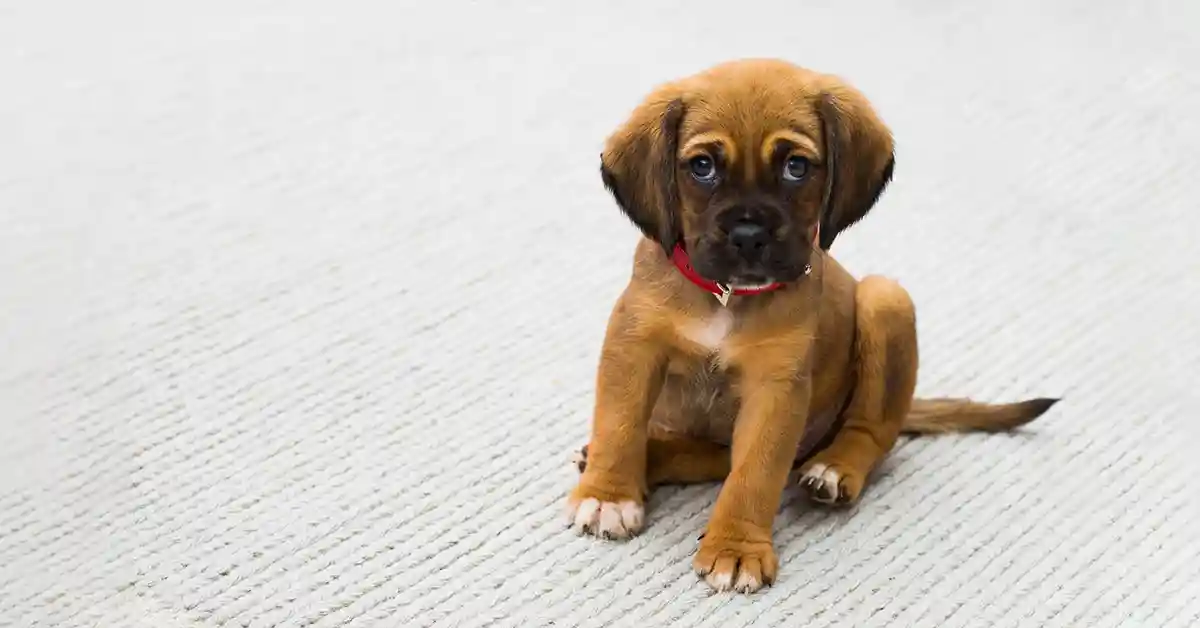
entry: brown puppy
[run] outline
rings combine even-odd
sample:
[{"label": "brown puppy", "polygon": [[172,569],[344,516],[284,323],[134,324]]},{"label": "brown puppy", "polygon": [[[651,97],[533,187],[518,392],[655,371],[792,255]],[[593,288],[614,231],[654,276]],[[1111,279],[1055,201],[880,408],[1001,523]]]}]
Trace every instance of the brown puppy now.
[{"label": "brown puppy", "polygon": [[838,79],[774,60],[745,60],[725,64],[656,89],[609,139],[602,157],[602,176],[622,210],[646,234],[636,251],[632,279],[611,313],[599,367],[593,429],[579,483],[569,496],[568,517],[575,529],[607,538],[625,538],[641,530],[645,494],[656,484],[725,480],[693,565],[714,589],[751,592],[774,580],[778,568],[771,537],[772,523],[791,469],[801,462],[801,484],[818,503],[845,504],[857,500],[868,476],[904,431],[1002,430],[1028,422],[1048,409],[1053,399],[994,406],[963,400],[913,401],[918,362],[914,307],[904,289],[891,280],[873,276],[857,281],[826,253],[838,234],[870,211],[892,175],[892,135],[859,92]]}]

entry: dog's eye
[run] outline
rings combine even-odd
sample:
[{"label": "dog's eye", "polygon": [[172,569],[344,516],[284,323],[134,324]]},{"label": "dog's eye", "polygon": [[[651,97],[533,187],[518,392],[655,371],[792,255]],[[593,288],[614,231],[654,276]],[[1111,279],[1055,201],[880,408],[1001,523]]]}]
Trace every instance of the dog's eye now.
[{"label": "dog's eye", "polygon": [[714,160],[710,157],[706,155],[700,155],[690,159],[689,164],[689,168],[693,177],[697,180],[703,182],[712,182],[716,176],[716,168]]},{"label": "dog's eye", "polygon": [[786,160],[783,172],[783,179],[790,182],[798,182],[803,180],[807,174],[809,169],[809,162],[806,158],[798,156],[791,156]]}]

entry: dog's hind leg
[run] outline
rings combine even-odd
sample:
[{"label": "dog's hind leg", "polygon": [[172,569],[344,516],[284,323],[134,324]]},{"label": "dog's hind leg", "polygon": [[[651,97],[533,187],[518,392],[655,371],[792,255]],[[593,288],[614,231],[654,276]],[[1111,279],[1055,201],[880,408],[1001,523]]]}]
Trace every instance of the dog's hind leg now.
[{"label": "dog's hind leg", "polygon": [[801,467],[800,484],[816,502],[832,504],[849,504],[857,500],[870,473],[895,444],[912,403],[916,382],[918,359],[914,306],[907,292],[894,281],[876,276],[863,278],[856,288],[856,331],[854,364],[856,369],[856,384],[844,416],[844,424],[829,446],[812,457]]}]

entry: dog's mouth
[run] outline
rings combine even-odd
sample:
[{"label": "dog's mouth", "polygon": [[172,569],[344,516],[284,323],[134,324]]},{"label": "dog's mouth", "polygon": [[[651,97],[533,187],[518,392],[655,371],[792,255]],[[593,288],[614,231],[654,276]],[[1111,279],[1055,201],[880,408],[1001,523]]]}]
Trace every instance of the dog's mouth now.
[{"label": "dog's mouth", "polygon": [[750,274],[737,275],[731,276],[727,284],[731,288],[735,290],[761,290],[778,283],[770,276],[758,273],[748,273]]},{"label": "dog's mouth", "polygon": [[692,261],[696,269],[702,276],[734,289],[755,290],[781,283],[788,283],[802,279],[809,271],[807,261],[791,258],[787,253],[773,251],[754,261],[745,260],[728,254],[719,247],[700,247],[700,253],[692,257]]}]

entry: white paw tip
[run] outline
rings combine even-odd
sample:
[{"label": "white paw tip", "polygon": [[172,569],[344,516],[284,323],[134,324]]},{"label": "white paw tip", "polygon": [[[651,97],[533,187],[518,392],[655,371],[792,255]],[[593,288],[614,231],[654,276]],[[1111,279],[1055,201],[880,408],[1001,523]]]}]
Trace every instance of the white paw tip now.
[{"label": "white paw tip", "polygon": [[578,534],[592,535],[608,539],[627,539],[640,531],[644,521],[644,510],[642,505],[628,500],[620,503],[604,502],[592,498],[581,500],[573,509],[568,507],[568,519],[571,526]]},{"label": "white paw tip", "polygon": [[751,593],[757,591],[762,587],[762,583],[758,579],[748,572],[741,572],[738,577],[734,585],[734,589],[743,593]]},{"label": "white paw tip", "polygon": [[625,527],[634,532],[640,530],[644,522],[644,509],[642,505],[631,501],[627,501],[620,504],[621,517]]},{"label": "white paw tip", "polygon": [[706,576],[706,580],[712,588],[720,592],[731,591],[733,582],[732,574],[728,572],[711,572]]},{"label": "white paw tip", "polygon": [[581,501],[575,509],[574,515],[572,519],[572,524],[576,531],[582,534],[588,532],[590,528],[594,528],[600,509],[600,502],[593,498],[588,498]]},{"label": "white paw tip", "polygon": [[622,521],[620,508],[617,504],[606,502],[601,505],[599,520],[599,527],[598,534],[606,538],[624,538],[629,535]]},{"label": "white paw tip", "polygon": [[804,472],[803,477],[808,478],[818,479],[825,473],[827,466],[821,463],[816,463],[810,467]]},{"label": "white paw tip", "polygon": [[836,488],[840,481],[840,475],[835,469],[827,469],[820,476],[823,481],[832,488]]}]

